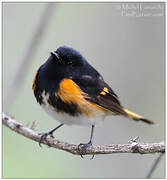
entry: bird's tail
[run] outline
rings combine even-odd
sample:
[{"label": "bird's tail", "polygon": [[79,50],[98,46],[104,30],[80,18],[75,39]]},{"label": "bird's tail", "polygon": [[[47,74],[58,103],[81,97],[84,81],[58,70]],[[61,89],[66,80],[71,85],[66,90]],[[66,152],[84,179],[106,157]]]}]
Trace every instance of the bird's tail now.
[{"label": "bird's tail", "polygon": [[155,124],[153,121],[146,119],[143,117],[125,108],[122,109],[127,113],[128,116],[134,120],[138,121],[142,121],[147,123],[150,124]]}]

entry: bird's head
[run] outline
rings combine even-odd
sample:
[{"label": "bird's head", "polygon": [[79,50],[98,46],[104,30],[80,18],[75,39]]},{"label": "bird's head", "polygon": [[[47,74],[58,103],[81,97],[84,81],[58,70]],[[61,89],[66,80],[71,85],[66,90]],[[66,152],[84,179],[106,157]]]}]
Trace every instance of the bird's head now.
[{"label": "bird's head", "polygon": [[65,66],[70,66],[74,67],[81,66],[83,65],[85,60],[81,54],[76,50],[68,46],[62,46],[60,47],[56,50],[57,51],[51,52],[52,59],[53,58],[55,60],[58,65]]}]

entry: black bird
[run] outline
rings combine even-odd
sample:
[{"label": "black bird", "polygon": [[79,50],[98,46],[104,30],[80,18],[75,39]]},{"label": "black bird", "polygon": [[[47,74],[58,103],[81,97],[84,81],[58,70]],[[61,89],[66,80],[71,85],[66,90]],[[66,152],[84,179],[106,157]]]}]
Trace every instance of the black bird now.
[{"label": "black bird", "polygon": [[86,144],[80,144],[79,147],[81,148],[82,152],[92,145],[93,132],[95,125],[104,120],[106,116],[111,115],[121,115],[132,119],[137,121],[141,121],[145,122],[149,124],[154,124],[154,122],[147,119],[137,114],[132,112],[121,105],[118,97],[107,83],[103,79],[103,78],[87,61],[78,51],[68,46],[60,46],[56,51],[52,52],[50,56],[47,60],[38,70],[35,75],[33,80],[33,84],[32,88],[37,101],[45,110],[48,114],[61,123],[59,126],[50,131],[46,133],[42,133],[40,144],[43,140],[47,141],[46,139],[48,135],[53,136],[53,132],[64,124],[73,125],[73,124],[80,125],[88,125],[92,127],[90,141]]}]

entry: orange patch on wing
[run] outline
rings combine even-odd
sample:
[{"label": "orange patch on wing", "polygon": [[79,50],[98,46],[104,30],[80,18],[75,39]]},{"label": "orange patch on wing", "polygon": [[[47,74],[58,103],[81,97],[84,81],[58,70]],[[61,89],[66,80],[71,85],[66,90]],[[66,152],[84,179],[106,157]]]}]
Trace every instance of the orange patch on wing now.
[{"label": "orange patch on wing", "polygon": [[90,117],[94,117],[95,116],[100,112],[104,113],[104,112],[108,111],[108,110],[94,103],[90,102],[84,98],[87,97],[88,97],[86,93],[84,93],[76,83],[70,79],[64,78],[60,83],[59,89],[56,95],[58,95],[64,102],[77,104],[78,108],[79,111],[85,114]]},{"label": "orange patch on wing", "polygon": [[109,91],[107,87],[104,87],[103,91],[107,93],[109,93]]},{"label": "orange patch on wing", "polygon": [[33,84],[32,88],[34,91],[36,84],[35,86],[36,75],[37,77],[37,72],[36,72],[33,79]]},{"label": "orange patch on wing", "polygon": [[109,92],[108,88],[104,87],[103,89],[104,90],[99,93],[102,95],[106,95],[106,93],[110,93]]},{"label": "orange patch on wing", "polygon": [[106,92],[102,91],[99,93],[102,95],[106,95]]}]

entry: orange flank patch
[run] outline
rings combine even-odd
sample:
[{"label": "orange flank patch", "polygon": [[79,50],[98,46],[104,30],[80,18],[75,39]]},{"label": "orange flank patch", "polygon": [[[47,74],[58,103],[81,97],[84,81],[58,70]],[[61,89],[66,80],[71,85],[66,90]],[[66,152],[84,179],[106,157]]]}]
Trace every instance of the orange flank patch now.
[{"label": "orange flank patch", "polygon": [[77,84],[73,81],[70,79],[64,79],[60,82],[60,86],[58,91],[57,94],[64,102],[73,103],[79,102],[82,98],[85,93],[81,91],[81,90]]},{"label": "orange flank patch", "polygon": [[92,102],[89,103],[94,106],[95,106],[95,107],[100,109],[106,112],[109,112],[109,110],[99,105]]},{"label": "orange flank patch", "polygon": [[36,72],[33,79],[33,84],[32,88],[34,91],[36,84],[35,86],[36,75],[37,77],[37,72]]},{"label": "orange flank patch", "polygon": [[64,102],[77,104],[78,106],[78,110],[83,113],[90,117],[93,117],[97,115],[99,111],[103,113],[109,111],[104,108],[100,106],[90,102],[85,99],[85,97],[88,97],[86,93],[84,93],[76,83],[70,79],[65,78],[60,82],[60,86],[58,91],[56,95],[58,95]]}]

